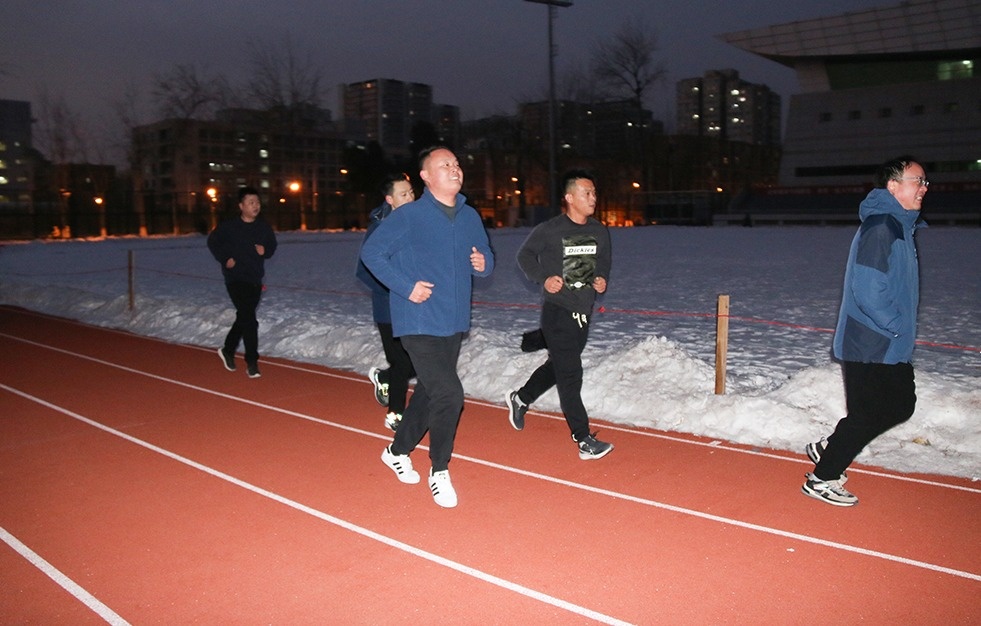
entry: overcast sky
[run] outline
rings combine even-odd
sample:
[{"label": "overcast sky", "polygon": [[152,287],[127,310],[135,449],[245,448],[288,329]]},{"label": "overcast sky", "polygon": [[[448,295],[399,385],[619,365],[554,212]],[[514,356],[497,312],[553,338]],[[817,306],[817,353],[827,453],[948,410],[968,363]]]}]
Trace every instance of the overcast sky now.
[{"label": "overcast sky", "polygon": [[[458,105],[464,120],[496,113],[514,113],[517,100],[547,95],[547,6],[520,0],[193,0],[3,0],[0,4],[0,98],[36,101],[43,90],[53,98],[63,97],[80,116],[94,126],[113,124],[112,106],[129,84],[147,95],[152,77],[182,64],[192,64],[204,72],[225,74],[234,84],[243,82],[249,67],[249,48],[259,42],[268,47],[290,40],[301,58],[312,55],[330,87],[326,104],[338,118],[337,84],[379,77],[432,84],[435,102]],[[767,84],[786,100],[798,88],[792,70],[742,51],[719,40],[717,34],[898,4],[898,0],[825,0],[818,2],[767,0],[574,0],[573,7],[556,9],[555,33],[557,73],[570,66],[586,66],[593,46],[631,19],[651,25],[661,43],[658,55],[669,75],[647,105],[672,128],[675,81],[699,75],[710,69],[734,68],[748,81]]]}]

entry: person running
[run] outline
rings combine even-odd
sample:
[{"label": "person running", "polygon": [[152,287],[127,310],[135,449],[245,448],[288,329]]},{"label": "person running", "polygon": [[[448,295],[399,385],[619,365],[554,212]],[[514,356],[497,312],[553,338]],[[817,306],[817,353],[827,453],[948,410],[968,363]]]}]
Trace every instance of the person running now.
[{"label": "person running", "polygon": [[929,184],[923,167],[910,156],[902,156],[889,161],[879,167],[874,177],[874,187],[859,206],[860,226],[852,241],[845,270],[843,294],[833,342],[834,357],[842,362],[847,414],[828,437],[806,445],[805,452],[815,464],[813,472],[807,473],[801,489],[805,495],[835,506],[854,506],[859,499],[843,487],[847,479],[845,470],[869,443],[891,428],[908,420],[914,412],[916,402],[914,376],[911,358],[915,343],[919,294],[919,271],[914,235],[921,223],[920,210]]},{"label": "person running", "polygon": [[436,505],[455,508],[459,498],[451,481],[448,467],[464,402],[464,390],[456,367],[464,333],[470,331],[472,276],[488,277],[493,270],[494,258],[481,218],[461,193],[463,172],[454,153],[447,148],[439,146],[422,151],[420,158],[420,175],[426,187],[421,198],[405,205],[385,219],[361,249],[361,259],[376,278],[391,290],[390,303],[394,336],[400,337],[416,371],[416,385],[391,444],[383,450],[381,458],[402,483],[418,483],[421,477],[413,468],[410,456],[428,430],[431,467],[428,483]]},{"label": "person running", "polygon": [[263,293],[264,261],[273,256],[277,247],[276,235],[269,224],[259,217],[261,206],[258,190],[251,187],[242,187],[238,193],[240,215],[223,222],[209,234],[207,241],[208,248],[214,257],[221,265],[225,286],[236,312],[235,320],[218,352],[224,366],[229,371],[236,371],[234,356],[240,342],[244,344],[247,375],[251,378],[261,377],[258,365],[258,323],[256,313]]},{"label": "person running", "polygon": [[600,459],[613,449],[613,445],[599,440],[590,432],[588,415],[581,398],[583,379],[582,353],[587,341],[590,319],[596,296],[605,292],[611,265],[611,246],[609,232],[604,225],[592,217],[596,204],[596,188],[592,176],[584,171],[575,170],[563,175],[565,212],[537,226],[530,234],[517,253],[518,265],[529,279],[542,285],[544,300],[541,315],[541,334],[549,357],[519,389],[508,391],[505,398],[511,425],[517,430],[523,430],[528,406],[554,385],[557,389],[560,405],[582,460]]},{"label": "person running", "polygon": [[[369,272],[359,255],[356,276],[371,289],[373,318],[378,329],[388,368],[371,367],[368,376],[374,387],[375,397],[379,404],[388,408],[384,423],[390,430],[396,430],[405,410],[409,381],[415,374],[410,358],[399,338],[394,337],[389,301],[390,291]],[[364,239],[365,243],[378,226],[397,208],[415,199],[415,194],[408,175],[401,173],[387,176],[382,187],[385,201],[370,213],[368,227]]]}]

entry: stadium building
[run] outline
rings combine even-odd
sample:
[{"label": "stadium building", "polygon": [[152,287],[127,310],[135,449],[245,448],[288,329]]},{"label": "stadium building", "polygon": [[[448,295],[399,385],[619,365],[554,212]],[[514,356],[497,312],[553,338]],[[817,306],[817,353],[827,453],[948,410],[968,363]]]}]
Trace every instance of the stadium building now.
[{"label": "stadium building", "polygon": [[940,201],[946,209],[966,209],[977,212],[981,189],[981,3],[977,0],[908,0],[897,5],[719,35],[725,42],[796,70],[801,91],[790,98],[779,178],[780,187],[835,189],[869,185],[875,166],[893,156],[910,153],[922,162],[931,181],[931,207]]}]

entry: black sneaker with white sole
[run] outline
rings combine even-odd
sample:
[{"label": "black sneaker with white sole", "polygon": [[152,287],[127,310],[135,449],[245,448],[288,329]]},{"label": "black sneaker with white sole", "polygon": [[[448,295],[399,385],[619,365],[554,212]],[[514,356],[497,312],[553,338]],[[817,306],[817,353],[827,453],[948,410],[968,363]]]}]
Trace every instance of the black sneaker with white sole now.
[{"label": "black sneaker with white sole", "polygon": [[[822,438],[819,442],[808,443],[805,447],[805,452],[810,460],[816,465],[820,462],[821,457],[828,444],[827,438]],[[839,478],[840,485],[843,485],[848,481],[847,472],[842,472]]]},{"label": "black sneaker with white sole", "polygon": [[595,433],[592,433],[577,440],[573,435],[573,439],[578,446],[580,459],[585,460],[599,459],[609,453],[613,448],[613,444],[601,441],[595,438]]},{"label": "black sneaker with white sole", "polygon": [[236,371],[236,366],[234,360],[234,352],[230,353],[226,351],[224,347],[220,347],[217,352],[221,359],[222,363],[226,370],[231,371]]},{"label": "black sneaker with white sole", "polygon": [[528,409],[528,405],[522,402],[516,390],[512,390],[506,393],[506,402],[509,412],[509,421],[513,428],[520,431],[524,428],[525,415]]},{"label": "black sneaker with white sole", "polygon": [[376,401],[381,405],[387,407],[389,404],[389,384],[382,382],[381,377],[382,370],[377,367],[372,367],[369,371],[368,376],[374,386],[374,390]]},{"label": "black sneaker with white sole", "polygon": [[249,378],[257,378],[262,377],[258,367],[257,363],[248,363],[247,366],[247,374]]}]

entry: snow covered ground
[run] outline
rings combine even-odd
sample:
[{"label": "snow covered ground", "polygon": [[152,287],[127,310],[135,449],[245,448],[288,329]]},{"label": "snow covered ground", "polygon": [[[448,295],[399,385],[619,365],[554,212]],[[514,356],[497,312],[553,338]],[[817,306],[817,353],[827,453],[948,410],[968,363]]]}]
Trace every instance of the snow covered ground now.
[{"label": "snow covered ground", "polygon": [[[689,228],[645,227],[613,230],[613,269],[608,292],[600,300],[585,354],[584,400],[593,417],[618,423],[694,433],[722,440],[800,452],[804,444],[830,432],[845,410],[840,368],[829,356],[844,266],[854,227]],[[235,316],[202,235],[168,238],[122,238],[94,241],[38,241],[0,245],[0,302],[183,343],[217,347]],[[858,461],[898,470],[981,478],[981,326],[977,318],[981,303],[981,229],[938,227],[918,231],[921,266],[920,341],[915,357],[918,403],[913,419],[873,442]],[[260,311],[260,352],[362,373],[385,362],[370,314],[370,297],[353,275],[362,232],[279,233],[280,249],[267,264],[267,290]],[[539,294],[515,266],[514,255],[529,229],[499,229],[488,232],[499,263],[493,277],[475,280],[473,327],[458,364],[468,395],[501,404],[506,390],[521,384],[545,356],[519,352],[520,333],[537,327]],[[718,294],[731,296],[727,394],[714,395],[715,313]],[[135,308],[129,311],[127,260],[131,250],[135,261]],[[554,390],[533,407],[558,412]],[[510,428],[502,411],[501,428]]]}]

